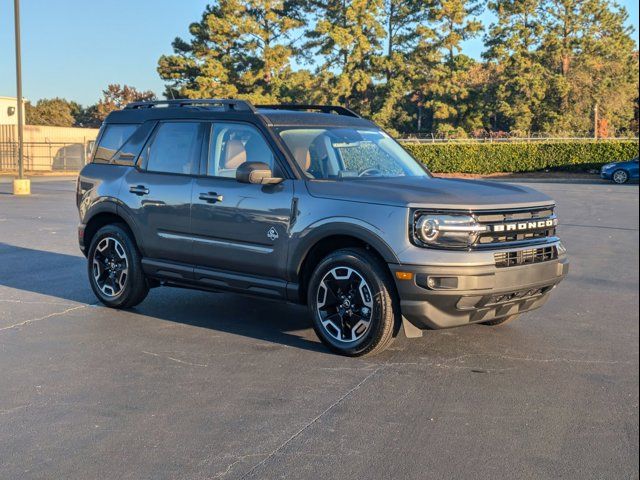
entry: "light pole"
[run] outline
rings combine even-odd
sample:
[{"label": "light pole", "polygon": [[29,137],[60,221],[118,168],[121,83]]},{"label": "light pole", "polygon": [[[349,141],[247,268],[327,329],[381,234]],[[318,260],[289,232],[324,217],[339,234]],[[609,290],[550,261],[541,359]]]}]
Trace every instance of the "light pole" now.
[{"label": "light pole", "polygon": [[22,83],[21,60],[20,23],[20,19],[19,0],[14,0],[14,26],[15,34],[16,68],[17,99],[18,121],[18,179],[14,179],[13,186],[13,193],[17,195],[26,195],[30,194],[30,181],[24,178],[24,163],[23,140],[23,127],[24,123],[23,112]]}]

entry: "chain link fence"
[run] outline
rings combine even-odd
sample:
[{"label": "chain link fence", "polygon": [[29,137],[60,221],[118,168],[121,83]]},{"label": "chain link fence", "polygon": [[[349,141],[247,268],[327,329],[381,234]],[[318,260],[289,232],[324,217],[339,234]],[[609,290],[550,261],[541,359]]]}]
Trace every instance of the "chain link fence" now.
[{"label": "chain link fence", "polygon": [[[82,142],[23,142],[24,166],[25,171],[37,173],[66,172],[76,172],[84,166],[93,147],[94,140]],[[0,142],[0,173],[10,173],[18,170],[18,142],[12,141]]]}]

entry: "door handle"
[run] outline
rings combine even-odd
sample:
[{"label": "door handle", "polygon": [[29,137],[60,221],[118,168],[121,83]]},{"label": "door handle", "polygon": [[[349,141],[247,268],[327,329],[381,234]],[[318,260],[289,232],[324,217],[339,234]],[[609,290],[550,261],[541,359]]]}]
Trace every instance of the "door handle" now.
[{"label": "door handle", "polygon": [[199,198],[200,199],[206,201],[207,203],[211,203],[222,202],[223,200],[223,195],[218,195],[217,193],[213,192],[207,192],[205,193],[200,193]]},{"label": "door handle", "polygon": [[146,186],[142,185],[136,185],[138,186],[133,186],[129,188],[130,192],[135,194],[139,196],[145,195],[149,193],[149,189]]}]

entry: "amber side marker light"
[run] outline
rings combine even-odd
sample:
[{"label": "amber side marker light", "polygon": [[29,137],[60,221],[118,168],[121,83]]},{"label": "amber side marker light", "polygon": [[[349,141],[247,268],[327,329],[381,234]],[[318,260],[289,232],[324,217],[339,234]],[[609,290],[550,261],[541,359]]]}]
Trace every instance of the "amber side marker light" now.
[{"label": "amber side marker light", "polygon": [[409,280],[413,279],[413,273],[411,272],[407,272],[397,271],[396,273],[395,271],[396,278],[400,280]]}]

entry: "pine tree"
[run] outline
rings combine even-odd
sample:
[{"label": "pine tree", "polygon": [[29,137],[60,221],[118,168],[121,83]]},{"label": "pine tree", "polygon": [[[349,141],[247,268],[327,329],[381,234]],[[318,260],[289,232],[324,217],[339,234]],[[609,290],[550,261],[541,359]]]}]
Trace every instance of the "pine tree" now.
[{"label": "pine tree", "polygon": [[460,54],[461,43],[478,35],[482,27],[481,23],[474,18],[482,12],[482,4],[468,0],[435,0],[428,13],[429,23],[419,28],[420,39],[413,55],[415,95],[419,102],[428,109],[427,125],[433,130],[449,134],[464,135],[464,131],[471,131],[482,127],[481,112],[473,107],[472,100],[480,95],[474,82],[477,78],[478,68],[477,62],[467,56]]},{"label": "pine tree", "polygon": [[323,1],[312,0],[309,4],[317,19],[314,28],[307,34],[308,40],[304,48],[321,56],[323,61],[318,70],[318,74],[324,78],[324,86],[333,101],[355,108],[366,114],[371,110],[369,95],[373,82],[373,65],[375,57],[380,51],[385,33],[381,20],[383,0],[333,0]]},{"label": "pine tree", "polygon": [[524,135],[537,129],[541,106],[546,94],[547,82],[546,70],[540,62],[537,50],[542,30],[538,0],[497,0],[489,3],[489,7],[494,13],[497,19],[496,23],[492,24],[485,41],[487,48],[483,56],[495,65],[497,80],[491,84],[492,109],[495,115],[493,129],[517,131]]},{"label": "pine tree", "polygon": [[419,25],[426,21],[429,3],[422,0],[385,0],[382,22],[386,30],[386,52],[376,57],[373,63],[374,71],[382,82],[375,86],[373,94],[372,116],[373,120],[393,132],[404,131],[415,129],[415,123],[413,117],[416,112],[415,99],[412,94],[411,79],[412,75],[410,57],[419,40]]},{"label": "pine tree", "polygon": [[276,101],[287,77],[291,73],[290,62],[295,50],[291,36],[293,31],[301,25],[302,9],[294,2],[279,0],[220,0],[205,9],[200,22],[191,24],[190,29],[191,38],[190,42],[177,38],[173,43],[174,55],[163,56],[159,59],[158,70],[160,77],[169,82],[168,95],[192,98],[213,97],[223,98],[240,96],[255,101]]},{"label": "pine tree", "polygon": [[615,129],[627,128],[633,118],[633,99],[637,96],[638,82],[638,61],[635,43],[630,36],[631,29],[624,26],[628,16],[626,10],[607,0],[543,0],[544,15],[543,20],[544,31],[541,52],[544,64],[553,75],[545,108],[549,114],[544,128],[553,131],[585,132],[599,130],[593,123],[593,111],[598,106],[600,118],[604,119]]}]

